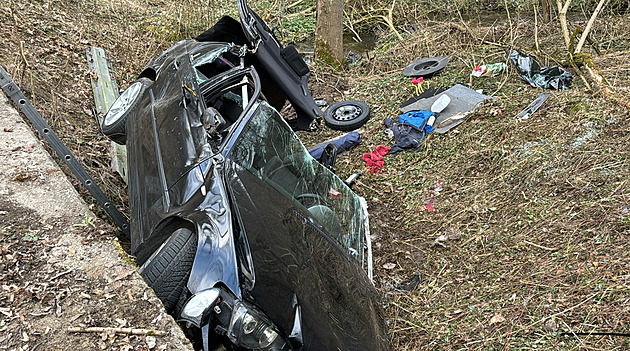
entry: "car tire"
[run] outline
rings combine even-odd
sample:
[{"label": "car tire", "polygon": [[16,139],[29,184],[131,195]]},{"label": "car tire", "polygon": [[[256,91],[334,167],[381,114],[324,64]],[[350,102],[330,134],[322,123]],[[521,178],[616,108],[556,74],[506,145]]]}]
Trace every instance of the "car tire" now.
[{"label": "car tire", "polygon": [[197,236],[191,231],[185,228],[175,230],[160,251],[145,267],[141,274],[147,283],[155,292],[157,296],[163,303],[168,313],[173,312],[181,298],[186,291],[186,286],[195,257],[197,245]]},{"label": "car tire", "polygon": [[334,130],[347,131],[352,131],[364,125],[369,120],[370,112],[368,105],[361,101],[349,100],[337,103],[329,107],[325,112],[324,119],[327,126]]},{"label": "car tire", "polygon": [[113,141],[119,144],[124,145],[126,142],[126,123],[128,116],[132,114],[137,106],[139,101],[146,91],[152,82],[147,78],[140,78],[126,89],[114,102],[101,122],[101,129],[104,135],[105,135]]}]

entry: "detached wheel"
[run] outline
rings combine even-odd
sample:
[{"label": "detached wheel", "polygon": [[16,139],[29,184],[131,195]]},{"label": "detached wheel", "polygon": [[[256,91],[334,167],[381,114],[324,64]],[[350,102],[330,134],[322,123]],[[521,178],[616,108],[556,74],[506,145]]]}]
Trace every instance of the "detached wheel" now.
[{"label": "detached wheel", "polygon": [[101,124],[101,129],[104,134],[116,143],[124,145],[126,142],[126,122],[129,115],[133,113],[140,99],[151,83],[151,81],[147,78],[141,78],[132,84],[117,98],[108,111]]},{"label": "detached wheel", "polygon": [[147,283],[155,292],[157,296],[163,303],[168,313],[173,312],[185,290],[187,283],[193,264],[197,247],[197,236],[191,231],[185,228],[180,228],[175,231],[160,250],[156,256],[147,264],[141,274]]},{"label": "detached wheel", "polygon": [[324,119],[327,126],[334,130],[347,131],[355,130],[365,124],[369,120],[370,114],[368,105],[363,102],[351,100],[340,102],[329,107],[325,112]]}]

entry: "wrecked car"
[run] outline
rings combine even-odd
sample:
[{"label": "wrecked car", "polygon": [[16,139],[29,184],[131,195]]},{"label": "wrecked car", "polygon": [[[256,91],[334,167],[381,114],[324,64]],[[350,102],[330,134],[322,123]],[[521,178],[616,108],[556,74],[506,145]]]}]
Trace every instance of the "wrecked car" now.
[{"label": "wrecked car", "polygon": [[[142,276],[200,350],[387,350],[389,346],[380,297],[372,284],[372,262],[366,202],[327,168],[312,158],[292,129],[306,129],[321,112],[314,103],[307,86],[308,67],[294,49],[282,48],[263,22],[243,1],[239,1],[240,22],[225,16],[215,26],[195,39],[183,40],[150,61],[137,80],[122,93],[102,122],[102,130],[113,140],[128,147],[128,183],[131,235],[131,252],[136,258]],[[287,98],[298,115],[291,127],[277,111]]]}]

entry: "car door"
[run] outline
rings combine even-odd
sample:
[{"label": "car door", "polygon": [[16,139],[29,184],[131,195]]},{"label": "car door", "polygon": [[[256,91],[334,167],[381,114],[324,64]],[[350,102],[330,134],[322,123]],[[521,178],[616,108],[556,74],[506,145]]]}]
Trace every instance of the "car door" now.
[{"label": "car door", "polygon": [[307,130],[314,119],[324,114],[316,104],[308,88],[308,80],[310,76],[309,68],[293,46],[289,45],[283,48],[281,44],[275,37],[267,25],[247,4],[246,0],[237,0],[240,20],[245,35],[250,42],[250,48],[255,49],[254,55],[257,59],[257,67],[272,79],[284,93],[294,108],[298,117],[297,122],[298,129]]},{"label": "car door", "polygon": [[228,183],[233,195],[242,230],[241,234],[246,236],[253,263],[255,280],[252,288],[243,294],[263,310],[288,336],[293,329],[296,304],[301,308],[301,329],[303,333],[303,350],[326,350],[387,349],[387,344],[382,311],[376,291],[361,267],[364,263],[361,212],[357,197],[330,172],[310,157],[293,132],[275,110],[261,102],[254,110],[237,137],[228,147]]}]

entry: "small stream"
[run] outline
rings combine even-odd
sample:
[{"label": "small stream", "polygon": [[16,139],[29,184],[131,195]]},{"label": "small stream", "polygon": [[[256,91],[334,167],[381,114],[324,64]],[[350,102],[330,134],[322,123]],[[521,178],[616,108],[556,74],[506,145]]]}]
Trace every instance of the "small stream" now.
[{"label": "small stream", "polygon": [[[351,62],[357,61],[367,52],[374,49],[378,39],[378,35],[373,32],[363,32],[359,34],[361,41],[357,41],[355,35],[351,33],[344,33],[343,38],[343,46],[345,54]],[[314,52],[314,37],[294,44],[296,48],[302,55],[308,64],[312,63]]]}]

